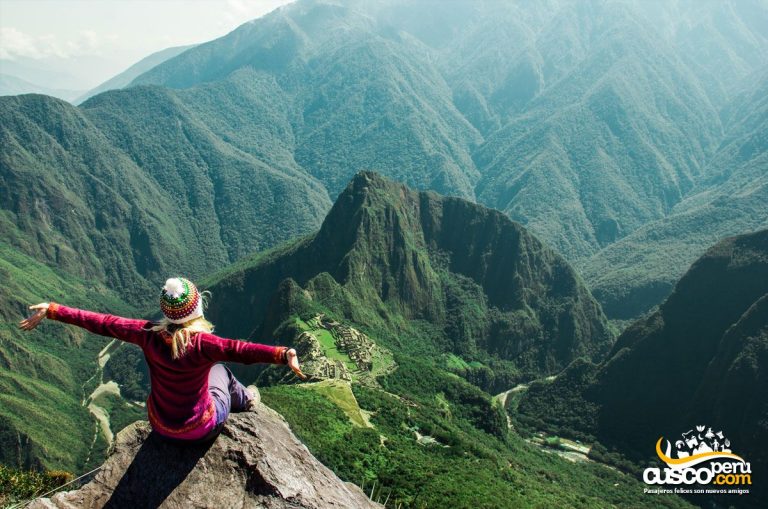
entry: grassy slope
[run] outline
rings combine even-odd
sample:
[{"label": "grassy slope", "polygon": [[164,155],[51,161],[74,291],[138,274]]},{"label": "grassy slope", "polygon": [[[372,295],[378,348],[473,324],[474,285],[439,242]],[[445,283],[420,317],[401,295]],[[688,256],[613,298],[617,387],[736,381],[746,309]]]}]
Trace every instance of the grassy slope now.
[{"label": "grassy slope", "polygon": [[[43,322],[35,332],[27,333],[18,330],[16,322],[27,315],[26,305],[50,300],[105,309],[118,313],[130,314],[134,311],[121,302],[117,296],[105,288],[53,270],[23,254],[4,243],[0,243],[0,285],[3,289],[0,299],[0,402],[0,420],[3,424],[0,434],[0,461],[8,465],[58,468],[77,471],[85,467],[84,462],[94,437],[95,424],[82,404],[82,398],[94,388],[87,382],[96,370],[96,356],[106,343],[104,339],[59,324]],[[103,454],[103,450],[96,450],[95,458]]]},{"label": "grassy slope", "polygon": [[[321,460],[345,479],[373,491],[373,498],[382,501],[388,496],[395,505],[401,502],[407,507],[439,507],[448,504],[459,507],[686,507],[686,503],[674,497],[649,497],[642,494],[642,484],[634,478],[594,464],[574,464],[535,449],[513,434],[498,436],[479,430],[462,417],[463,406],[486,405],[488,414],[493,414],[488,396],[481,403],[462,391],[473,392],[471,386],[453,393],[452,386],[466,382],[447,378],[447,374],[417,365],[404,368],[430,384],[432,379],[448,393],[447,399],[416,386],[403,392],[404,385],[397,383],[389,389],[417,400],[409,406],[388,393],[355,385],[353,390],[362,408],[371,412],[374,429],[353,425],[342,410],[329,399],[299,386],[279,386],[263,390],[264,401],[284,415],[298,435]],[[438,438],[437,445],[421,445],[416,440],[415,431]],[[402,376],[395,371],[389,378]]]}]

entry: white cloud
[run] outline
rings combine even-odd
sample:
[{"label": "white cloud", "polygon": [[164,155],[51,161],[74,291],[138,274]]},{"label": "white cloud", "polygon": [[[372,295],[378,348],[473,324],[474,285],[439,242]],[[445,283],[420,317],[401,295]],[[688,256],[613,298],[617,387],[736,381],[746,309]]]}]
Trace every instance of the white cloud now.
[{"label": "white cloud", "polygon": [[41,59],[49,57],[56,57],[65,58],[84,55],[91,55],[100,53],[104,41],[113,39],[113,37],[104,38],[95,32],[90,30],[81,31],[72,38],[64,39],[52,34],[38,35],[34,36],[12,27],[0,27],[0,59],[14,60],[18,58],[24,58]]}]

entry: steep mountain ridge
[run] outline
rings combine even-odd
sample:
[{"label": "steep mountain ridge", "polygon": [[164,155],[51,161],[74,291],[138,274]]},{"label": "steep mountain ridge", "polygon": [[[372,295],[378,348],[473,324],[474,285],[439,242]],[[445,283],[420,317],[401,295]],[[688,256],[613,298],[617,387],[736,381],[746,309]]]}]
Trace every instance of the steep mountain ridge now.
[{"label": "steep mountain ridge", "polygon": [[[712,206],[696,213],[697,220],[674,212],[689,207],[688,197],[715,192],[727,201],[740,201],[744,194],[730,187],[719,187],[707,175],[719,160],[718,146],[733,130],[726,111],[740,88],[751,86],[759,69],[767,64],[768,41],[760,29],[768,18],[768,8],[762,2],[690,2],[662,3],[553,1],[546,4],[459,2],[448,13],[429,1],[414,7],[400,2],[341,2],[306,1],[294,3],[163,65],[136,80],[182,89],[223,80],[246,69],[262,79],[275,79],[274,94],[289,114],[292,131],[289,150],[302,170],[318,178],[334,197],[357,170],[373,169],[417,188],[473,199],[500,210],[525,225],[587,272],[610,316],[627,320],[660,301],[689,264],[718,238],[759,228],[748,213],[728,216],[727,225],[710,230],[704,224],[718,221]],[[673,230],[684,256],[654,256],[654,229]],[[620,261],[634,258],[634,248],[645,261],[643,271],[657,274],[646,280]],[[765,206],[739,204],[735,208],[766,215]],[[259,119],[250,118],[247,131],[258,129]],[[254,144],[235,135],[238,148]],[[619,299],[635,303],[620,310]],[[721,69],[728,69],[729,80],[721,79]],[[621,268],[605,267],[608,258]],[[612,245],[627,240],[613,252]]]},{"label": "steep mountain ridge", "polygon": [[[196,256],[204,261],[207,256],[222,253],[225,261],[233,261],[255,251],[270,247],[311,229],[328,207],[329,200],[321,184],[294,168],[279,166],[274,158],[264,162],[231,146],[209,130],[204,121],[198,117],[171,91],[157,87],[117,91],[101,95],[84,104],[82,108],[93,122],[119,148],[129,155],[143,171],[147,172],[160,187],[169,191],[177,201],[176,213],[190,220],[176,220],[177,229],[193,228],[188,238],[211,244],[199,246],[202,252]],[[145,122],[148,112],[158,108],[164,112],[149,123]],[[283,212],[286,207],[293,211],[290,215]]]},{"label": "steep mountain ridge", "polygon": [[[675,54],[655,39],[633,16],[632,10],[621,8],[597,18],[595,27],[582,36],[585,56],[550,82],[544,80],[544,70],[537,70],[539,89],[507,124],[489,136],[474,157],[483,175],[477,186],[478,200],[500,209],[530,227],[571,260],[582,258],[621,238],[651,220],[663,217],[693,186],[707,157],[714,151],[720,131],[719,116]],[[552,23],[576,25],[582,19],[564,8]],[[546,54],[559,39],[541,37],[531,51]],[[530,57],[543,62],[551,60],[544,57]]]},{"label": "steep mountain ridge", "polygon": [[[234,73],[250,68],[257,76],[267,76],[275,80],[281,96],[288,100],[287,110],[299,112],[291,117],[296,160],[305,171],[323,182],[332,196],[336,196],[355,172],[364,169],[375,169],[415,187],[471,198],[478,174],[470,155],[470,148],[480,143],[480,136],[455,108],[450,99],[450,91],[424,46],[411,37],[382,28],[365,13],[342,5],[311,1],[289,6],[242,26],[227,36],[202,45],[140,76],[133,84],[154,84],[181,89],[228,79]],[[261,118],[240,114],[254,127],[262,123]]]},{"label": "steep mountain ridge", "polygon": [[[577,364],[567,369],[553,384],[532,385],[520,404],[519,412],[565,431],[591,434],[636,460],[652,457],[653,445],[659,436],[674,436],[700,422],[713,423],[724,430],[736,449],[751,461],[757,475],[765,471],[765,455],[768,433],[765,426],[768,402],[763,391],[768,348],[768,315],[765,311],[768,294],[768,230],[726,239],[709,249],[690,269],[656,312],[634,323],[619,337],[606,360],[599,365]],[[755,483],[748,504],[763,500],[767,492]],[[558,413],[565,405],[570,411]]]},{"label": "steep mountain ridge", "polygon": [[[170,273],[201,274],[260,248],[268,247],[311,228],[327,202],[327,195],[303,174],[284,174],[228,147],[211,135],[170,93],[159,90],[134,90],[116,104],[121,92],[109,92],[89,101],[82,110],[44,96],[20,96],[0,100],[4,121],[1,134],[5,148],[0,155],[3,172],[4,232],[10,243],[28,254],[70,273],[121,286],[126,295],[139,298],[156,290],[147,280],[160,280]],[[150,123],[139,119],[159,103],[167,112]],[[295,215],[277,219],[274,207],[292,204]]]}]

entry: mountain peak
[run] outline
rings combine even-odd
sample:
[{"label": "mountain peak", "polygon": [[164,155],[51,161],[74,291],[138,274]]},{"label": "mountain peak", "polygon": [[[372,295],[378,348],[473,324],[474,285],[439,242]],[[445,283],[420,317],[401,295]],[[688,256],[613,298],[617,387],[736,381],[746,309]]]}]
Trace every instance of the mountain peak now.
[{"label": "mountain peak", "polygon": [[371,188],[387,189],[398,185],[398,184],[373,171],[363,170],[353,176],[344,192],[363,192]]},{"label": "mountain peak", "polygon": [[310,508],[343,507],[374,508],[382,506],[369,500],[358,487],[344,482],[317,460],[295,436],[281,416],[262,404],[254,411],[231,415],[221,435],[211,443],[203,445],[181,446],[167,442],[151,430],[147,422],[139,421],[119,432],[112,452],[95,478],[79,490],[60,493],[49,499],[39,499],[30,504],[31,508],[98,507],[232,507],[236,506]]}]

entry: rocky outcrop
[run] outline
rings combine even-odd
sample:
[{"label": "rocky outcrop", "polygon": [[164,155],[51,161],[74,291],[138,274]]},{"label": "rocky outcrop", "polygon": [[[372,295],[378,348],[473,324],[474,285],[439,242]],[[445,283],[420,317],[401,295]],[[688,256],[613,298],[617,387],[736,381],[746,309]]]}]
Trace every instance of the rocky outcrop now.
[{"label": "rocky outcrop", "polygon": [[220,436],[209,444],[192,446],[170,443],[151,431],[149,424],[143,421],[132,424],[118,434],[113,450],[94,479],[79,490],[59,493],[48,499],[37,499],[29,508],[155,508],[205,508],[209,507],[234,508],[376,508],[381,506],[370,501],[357,486],[343,482],[330,470],[319,462],[295,436],[279,414],[262,404],[256,411],[231,415]]}]

